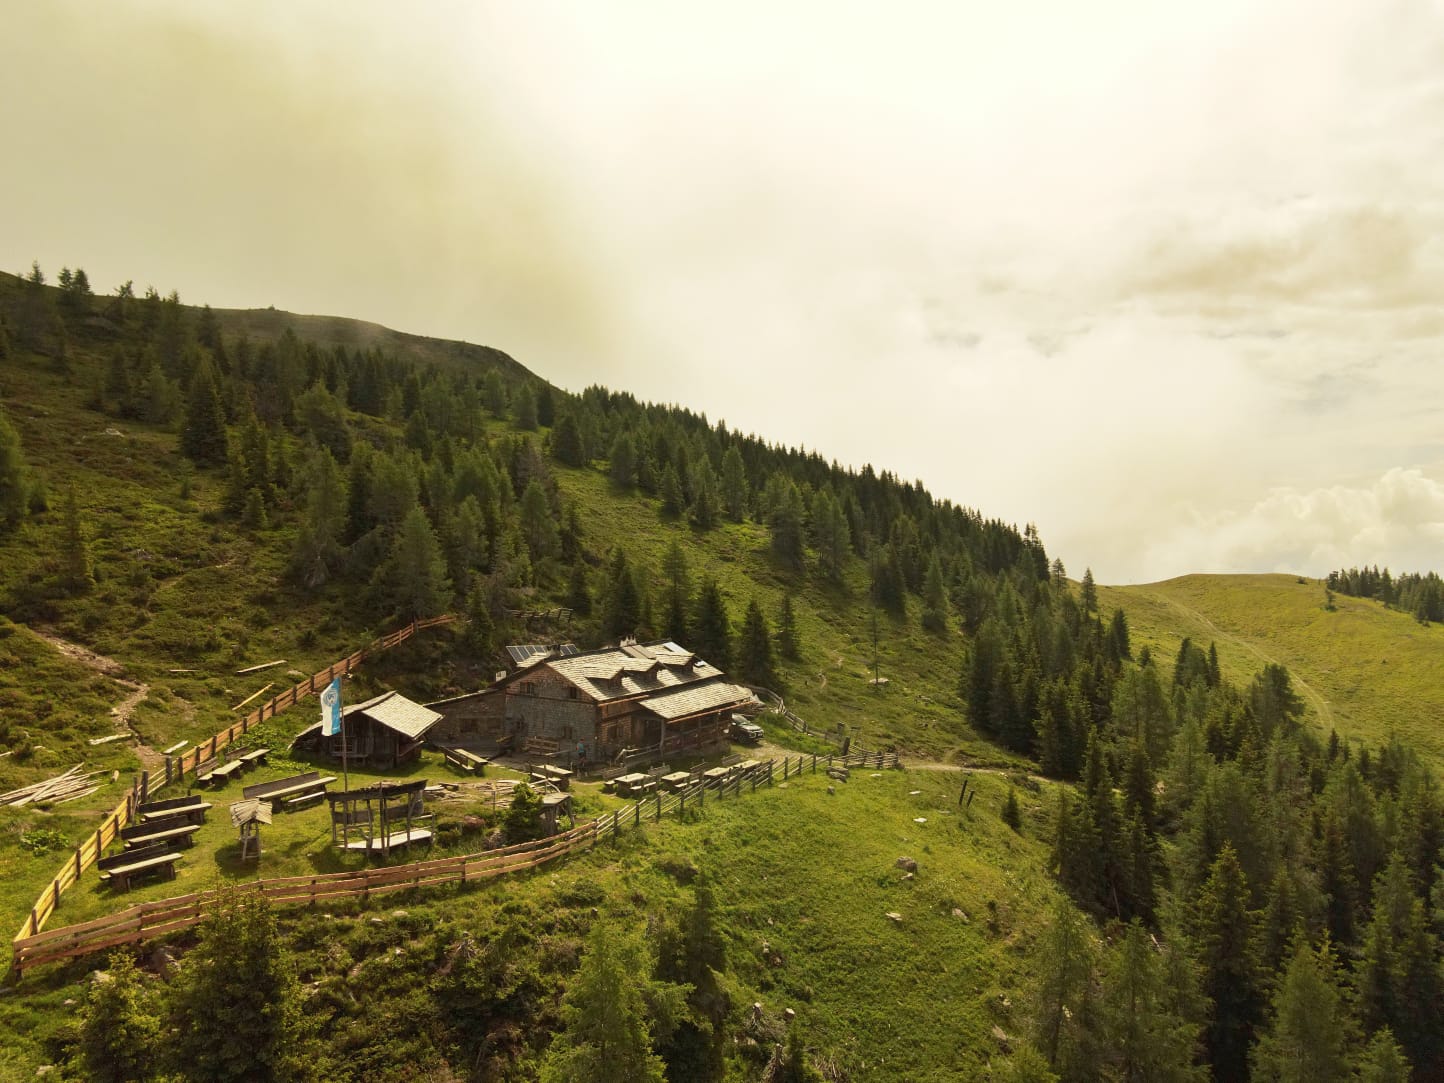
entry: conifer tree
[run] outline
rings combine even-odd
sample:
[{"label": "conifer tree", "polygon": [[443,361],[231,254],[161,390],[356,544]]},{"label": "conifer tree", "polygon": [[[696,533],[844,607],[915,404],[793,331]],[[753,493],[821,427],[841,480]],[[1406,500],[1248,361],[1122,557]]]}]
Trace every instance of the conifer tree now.
[{"label": "conifer tree", "polygon": [[292,575],[305,587],[314,590],[330,580],[341,568],[345,555],[341,540],[345,528],[346,496],[339,468],[330,451],[323,447],[316,450],[307,465],[303,478],[305,506],[291,562]]},{"label": "conifer tree", "polygon": [[577,616],[584,617],[590,616],[593,608],[593,602],[585,564],[580,561],[572,565],[568,583],[567,597],[567,605]]},{"label": "conifer tree", "polygon": [[538,480],[532,479],[528,484],[522,496],[519,509],[519,523],[534,565],[556,554],[559,544],[559,535],[551,507],[544,488]]},{"label": "conifer tree", "polygon": [[728,516],[734,521],[741,522],[746,515],[749,498],[749,487],[745,466],[741,454],[736,445],[731,445],[722,457],[720,486],[722,504]]},{"label": "conifer tree", "polygon": [[1096,1033],[1098,1011],[1093,982],[1096,953],[1086,922],[1064,898],[1054,904],[1050,922],[1043,933],[1037,955],[1039,961],[1030,1029],[1032,1042],[1053,1070],[1066,1081],[1096,1078],[1097,1058]]},{"label": "conifer tree", "polygon": [[660,484],[661,508],[664,515],[675,518],[681,514],[684,503],[684,497],[678,476],[672,464],[668,463],[663,471]]},{"label": "conifer tree", "polygon": [[719,511],[719,498],[717,492],[717,479],[709,461],[704,457],[699,457],[694,464],[691,473],[692,501],[690,511],[692,521],[699,529],[708,530],[716,525]]},{"label": "conifer tree", "polygon": [[1317,953],[1305,942],[1299,942],[1281,982],[1272,998],[1268,1023],[1254,1051],[1252,1078],[1260,1083],[1344,1083],[1355,1079],[1350,1056],[1351,1016],[1339,985],[1333,955],[1326,941]]},{"label": "conifer tree", "polygon": [[1394,1039],[1390,1028],[1384,1027],[1375,1033],[1362,1054],[1359,1067],[1359,1083],[1409,1083],[1413,1076],[1412,1069],[1402,1049]]},{"label": "conifer tree", "polygon": [[777,622],[776,644],[781,657],[790,661],[799,661],[801,648],[792,598],[790,594],[783,597]]},{"label": "conifer tree", "polygon": [[1081,592],[1080,599],[1083,610],[1085,616],[1090,616],[1098,612],[1099,605],[1096,587],[1091,568],[1086,568],[1081,584]]},{"label": "conifer tree", "polygon": [[542,1083],[664,1083],[664,1062],[652,1050],[652,1037],[645,994],[651,968],[644,959],[644,948],[633,932],[596,922],[590,932],[580,968],[569,983],[562,1005],[564,1029],[553,1041],[541,1070]]},{"label": "conifer tree", "polygon": [[688,613],[691,603],[691,589],[686,556],[679,542],[673,538],[664,556],[663,563],[666,596],[663,634],[675,642],[686,644],[688,636]]},{"label": "conifer tree", "polygon": [[1248,892],[1244,875],[1232,846],[1226,843],[1213,864],[1194,906],[1192,939],[1203,978],[1201,991],[1213,1003],[1213,1015],[1206,1032],[1205,1044],[1216,1078],[1245,1079],[1248,1053],[1263,1008],[1254,935],[1255,917],[1247,908]]},{"label": "conifer tree", "polygon": [[763,498],[773,553],[793,567],[801,568],[804,556],[803,511],[802,497],[794,483],[779,470],[769,478]]},{"label": "conifer tree", "polygon": [[200,465],[218,465],[226,461],[228,446],[225,418],[214,372],[208,360],[203,362],[191,380],[185,416],[180,436],[180,451],[188,458]]},{"label": "conifer tree", "polygon": [[709,578],[699,590],[692,626],[693,641],[698,654],[715,667],[726,670],[731,660],[731,631],[726,605],[715,580]]},{"label": "conifer tree", "polygon": [[553,456],[561,463],[574,467],[581,467],[586,465],[587,460],[580,428],[574,415],[569,412],[563,415],[553,430],[550,439]]},{"label": "conifer tree", "polygon": [[0,530],[13,530],[23,521],[29,508],[30,496],[29,474],[23,453],[19,433],[12,425],[2,410],[0,410]]},{"label": "conifer tree", "polygon": [[941,634],[947,631],[948,615],[948,601],[938,554],[934,550],[929,559],[924,581],[922,623],[925,629],[936,634]]},{"label": "conifer tree", "polygon": [[776,683],[771,634],[759,603],[754,597],[749,603],[744,618],[738,648],[738,666],[741,676],[751,683],[764,686],[770,686]]},{"label": "conifer tree", "polygon": [[258,894],[224,890],[199,927],[200,943],[187,954],[174,987],[177,1024],[173,1045],[178,1066],[187,1078],[248,1083],[286,1078],[297,1032],[294,974],[269,905]]},{"label": "conifer tree", "polygon": [[412,620],[436,615],[444,611],[451,598],[451,584],[437,539],[425,512],[418,506],[413,506],[404,519],[393,543],[388,561],[380,568],[378,582],[402,619]]},{"label": "conifer tree", "polygon": [[536,396],[530,385],[525,384],[518,390],[513,403],[513,411],[514,421],[517,428],[524,431],[534,431],[538,428],[537,403]]},{"label": "conifer tree", "polygon": [[1205,1068],[1194,1063],[1202,1028],[1170,1011],[1167,979],[1163,961],[1155,950],[1150,935],[1139,921],[1134,920],[1106,959],[1102,980],[1100,1014],[1101,1031],[1111,1078],[1130,1083],[1201,1083],[1208,1078]]},{"label": "conifer tree", "polygon": [[62,581],[67,590],[73,593],[82,593],[90,589],[94,583],[88,549],[81,520],[76,488],[73,482],[68,486],[63,510],[64,520],[64,538],[62,552]]},{"label": "conifer tree", "polygon": [[118,951],[112,954],[108,969],[93,976],[89,987],[79,1033],[79,1060],[87,1079],[121,1083],[149,1078],[160,1053],[163,1030],[162,1020],[145,986],[145,979],[126,952]]},{"label": "conifer tree", "polygon": [[604,618],[605,629],[610,636],[618,638],[634,634],[640,625],[642,616],[642,598],[624,551],[618,547],[614,552],[611,563]]},{"label": "conifer tree", "polygon": [[613,483],[624,490],[629,489],[636,483],[636,450],[631,432],[623,431],[614,440],[609,453],[609,473]]}]

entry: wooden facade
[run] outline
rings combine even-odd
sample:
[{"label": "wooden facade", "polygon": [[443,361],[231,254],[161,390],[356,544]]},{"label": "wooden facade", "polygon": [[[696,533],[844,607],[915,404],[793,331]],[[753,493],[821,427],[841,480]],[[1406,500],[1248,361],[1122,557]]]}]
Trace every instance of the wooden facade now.
[{"label": "wooden facade", "polygon": [[753,701],[750,690],[731,683],[716,669],[675,643],[626,644],[596,651],[537,657],[479,692],[427,705],[443,716],[434,732],[457,744],[509,743],[519,751],[559,756],[570,762],[609,761],[624,750],[669,752],[705,749],[725,742],[730,712]]}]

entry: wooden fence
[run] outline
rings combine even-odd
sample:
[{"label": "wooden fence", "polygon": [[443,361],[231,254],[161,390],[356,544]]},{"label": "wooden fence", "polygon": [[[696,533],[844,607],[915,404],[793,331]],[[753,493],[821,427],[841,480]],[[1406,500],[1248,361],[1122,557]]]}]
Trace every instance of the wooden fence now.
[{"label": "wooden fence", "polygon": [[60,902],[62,894],[77,883],[86,869],[95,863],[123,829],[137,819],[137,807],[149,799],[153,790],[180,780],[200,764],[216,757],[254,726],[322,690],[337,676],[348,674],[369,656],[399,644],[422,630],[456,621],[456,616],[448,615],[412,623],[388,634],[268,700],[243,719],[184,753],[165,759],[164,777],[144,771],[135,777],[123,800],[104,818],[98,828],[79,845],[36,900],[15,938],[17,943],[40,933]]},{"label": "wooden fence", "polygon": [[[640,827],[645,819],[657,821],[664,815],[755,791],[759,785],[771,785],[775,777],[774,761],[769,760],[724,778],[709,780],[697,775],[686,789],[665,796],[659,793],[564,833],[541,840],[478,853],[401,865],[310,876],[257,880],[237,885],[235,890],[258,894],[275,905],[306,905],[348,899],[367,900],[393,892],[482,881],[534,868],[619,835],[627,827]],[[25,969],[160,937],[187,929],[203,920],[218,894],[208,891],[133,906],[113,915],[16,939],[12,946],[12,968],[17,979]],[[783,773],[801,774],[809,760],[814,774],[820,757],[798,756],[796,764],[783,760]]]}]

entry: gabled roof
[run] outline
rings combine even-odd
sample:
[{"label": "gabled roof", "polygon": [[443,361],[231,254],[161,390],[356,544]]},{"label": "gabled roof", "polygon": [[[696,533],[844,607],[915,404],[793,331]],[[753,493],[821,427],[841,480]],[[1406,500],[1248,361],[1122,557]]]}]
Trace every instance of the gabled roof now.
[{"label": "gabled roof", "polygon": [[632,644],[589,652],[570,657],[547,659],[544,665],[573,685],[594,702],[606,702],[643,696],[649,693],[722,676],[722,672],[671,641],[650,645]]},{"label": "gabled roof", "polygon": [[370,700],[344,708],[343,713],[347,718],[355,714],[361,714],[394,731],[417,740],[443,715],[408,699],[395,691],[389,691]]},{"label": "gabled roof", "polygon": [[747,688],[718,678],[701,682],[692,683],[648,696],[643,702],[642,707],[667,721],[671,721],[699,713],[738,706],[754,699],[753,693]]}]

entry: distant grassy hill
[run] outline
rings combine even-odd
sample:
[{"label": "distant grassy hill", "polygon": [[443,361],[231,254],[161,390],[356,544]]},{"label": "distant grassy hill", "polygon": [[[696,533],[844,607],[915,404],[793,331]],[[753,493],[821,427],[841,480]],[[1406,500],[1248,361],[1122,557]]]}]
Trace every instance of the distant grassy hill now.
[{"label": "distant grassy hill", "polygon": [[1216,642],[1224,676],[1242,685],[1267,661],[1285,664],[1308,704],[1310,720],[1343,736],[1377,745],[1393,732],[1417,748],[1436,768],[1444,767],[1444,627],[1420,624],[1409,614],[1385,608],[1380,602],[1334,595],[1332,611],[1326,608],[1323,581],[1287,575],[1191,575],[1153,584],[1099,588],[1103,607],[1123,606],[1127,612],[1135,648],[1145,644],[1159,657],[1170,662],[1185,634],[1201,645]]}]

